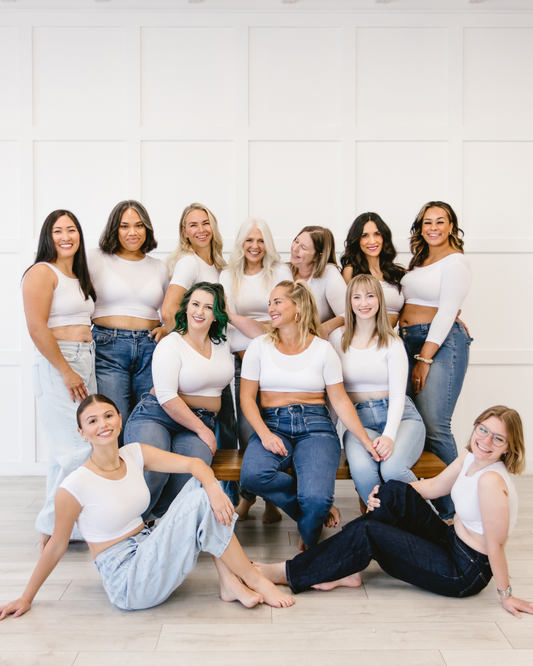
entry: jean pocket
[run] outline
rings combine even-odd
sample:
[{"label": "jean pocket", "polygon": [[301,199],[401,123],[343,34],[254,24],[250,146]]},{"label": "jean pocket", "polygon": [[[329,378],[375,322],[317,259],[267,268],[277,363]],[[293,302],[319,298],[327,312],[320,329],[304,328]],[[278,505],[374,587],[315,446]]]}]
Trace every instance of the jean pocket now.
[{"label": "jean pocket", "polygon": [[80,357],[79,352],[67,351],[62,351],[62,354],[65,359],[69,364],[76,363],[79,359]]},{"label": "jean pocket", "polygon": [[314,416],[310,416],[304,416],[304,421],[307,432],[315,432],[336,433],[336,429],[330,418]]},{"label": "jean pocket", "polygon": [[112,341],[112,336],[104,333],[97,333],[93,335],[93,339],[96,345],[103,346],[104,346],[108,344]]},{"label": "jean pocket", "polygon": [[263,420],[268,429],[272,431],[273,430],[279,430],[279,418],[277,417],[270,418],[266,417],[263,417]]}]

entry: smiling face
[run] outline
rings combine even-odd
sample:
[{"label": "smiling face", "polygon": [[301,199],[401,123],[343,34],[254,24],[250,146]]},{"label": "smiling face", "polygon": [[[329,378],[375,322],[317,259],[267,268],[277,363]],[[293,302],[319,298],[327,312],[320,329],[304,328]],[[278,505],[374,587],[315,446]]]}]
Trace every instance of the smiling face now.
[{"label": "smiling face", "polygon": [[368,257],[378,257],[383,247],[383,237],[374,221],[369,221],[364,225],[363,232],[360,239],[360,246],[364,254]]},{"label": "smiling face", "polygon": [[187,215],[182,233],[188,240],[195,251],[205,248],[209,246],[213,237],[213,233],[208,215],[204,210],[198,209],[193,209]]},{"label": "smiling face", "polygon": [[77,228],[72,219],[68,215],[63,215],[57,219],[52,228],[52,239],[57,252],[58,259],[68,259],[73,258],[79,248],[80,242],[80,236]]},{"label": "smiling face", "polygon": [[431,247],[437,248],[441,246],[449,244],[449,238],[453,227],[447,213],[443,208],[437,207],[432,207],[427,210],[422,220],[421,232],[423,237],[427,244]]},{"label": "smiling face", "polygon": [[[495,416],[491,416],[478,424],[483,428],[476,427],[471,437],[470,444],[472,452],[478,461],[490,464],[500,461],[502,454],[508,453],[509,445],[507,442],[502,446],[497,446],[494,442],[494,436],[508,440],[508,434],[504,422]],[[484,435],[480,430],[486,431]]]},{"label": "smiling face", "polygon": [[283,287],[277,287],[271,292],[268,311],[271,321],[272,327],[277,328],[286,324],[295,323],[297,314],[299,310],[295,303],[288,295],[287,289]]},{"label": "smiling face", "polygon": [[214,295],[197,288],[192,294],[187,307],[187,319],[188,331],[208,332],[215,319],[214,310]]},{"label": "smiling face", "polygon": [[261,265],[264,257],[265,257],[266,251],[265,243],[261,231],[256,227],[252,227],[243,244],[243,248],[246,265]]},{"label": "smiling face", "polygon": [[290,261],[292,265],[298,268],[308,268],[312,266],[317,258],[317,254],[315,248],[311,235],[307,232],[303,232],[295,238],[291,246],[291,256]]},{"label": "smiling face", "polygon": [[123,214],[118,229],[118,238],[121,248],[127,252],[139,252],[146,240],[146,229],[138,213],[134,209],[128,208]]},{"label": "smiling face", "polygon": [[93,446],[107,446],[116,442],[120,433],[122,422],[122,418],[113,406],[107,403],[99,402],[93,402],[87,406],[80,416],[80,427],[78,430],[80,436],[89,440]]},{"label": "smiling face", "polygon": [[357,319],[366,320],[373,318],[375,318],[379,310],[379,300],[378,296],[363,285],[356,285],[352,291],[351,302],[352,309]]}]

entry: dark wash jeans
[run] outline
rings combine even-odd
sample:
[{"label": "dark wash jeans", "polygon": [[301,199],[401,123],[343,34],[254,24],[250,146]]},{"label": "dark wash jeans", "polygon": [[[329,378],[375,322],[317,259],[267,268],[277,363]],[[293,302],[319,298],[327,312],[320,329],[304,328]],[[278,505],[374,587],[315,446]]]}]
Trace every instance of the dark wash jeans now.
[{"label": "dark wash jeans", "polygon": [[435,593],[451,597],[464,597],[476,594],[486,587],[492,576],[492,571],[487,556],[467,546],[457,535],[453,526],[448,527],[434,512],[426,501],[409,484],[393,480],[381,486],[377,495],[381,501],[380,507],[348,523],[343,530],[286,563],[287,580],[294,594],[303,591],[315,584],[334,581],[364,570],[374,559],[386,573],[395,578]]}]

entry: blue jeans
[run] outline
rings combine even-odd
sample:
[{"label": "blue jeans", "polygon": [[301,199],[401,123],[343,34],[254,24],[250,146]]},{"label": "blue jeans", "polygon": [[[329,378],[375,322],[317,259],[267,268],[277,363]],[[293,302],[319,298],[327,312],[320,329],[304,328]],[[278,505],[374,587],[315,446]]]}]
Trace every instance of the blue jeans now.
[{"label": "blue jeans", "polygon": [[[394,442],[394,448],[391,456],[388,460],[380,462],[374,461],[370,454],[353,434],[347,430],[344,435],[344,447],[356,489],[361,499],[366,503],[368,497],[374,486],[390,480],[400,480],[406,483],[417,480],[411,468],[417,461],[423,451],[426,431],[422,419],[410,398],[406,396],[403,415]],[[369,401],[357,404],[356,409],[362,424],[371,440],[383,434],[387,420],[389,399]]]},{"label": "blue jeans", "polygon": [[[298,525],[299,532],[305,544],[310,547],[318,541],[324,521],[333,503],[335,479],[340,457],[340,442],[335,428],[324,405],[307,405],[295,404],[286,407],[262,409],[262,416],[265,424],[271,432],[282,439],[288,452],[287,456],[278,455],[265,449],[256,433],[252,435],[244,455],[241,470],[241,484],[244,490],[261,496],[286,512]],[[284,472],[289,467],[293,468],[296,478]]]},{"label": "blue jeans", "polygon": [[[88,459],[92,450],[90,442],[85,442],[77,430],[76,413],[80,402],[73,402],[60,374],[41,353],[37,351],[33,364],[33,385],[40,419],[49,450],[46,489],[46,501],[36,520],[36,528],[40,533],[52,535],[55,521],[55,495],[62,481]],[[94,342],[88,343],[81,343],[69,341],[58,341],[59,348],[70,367],[82,377],[89,395],[96,393],[96,383],[94,366],[95,360]],[[83,540],[76,524],[72,533],[72,538]]]},{"label": "blue jeans", "polygon": [[[143,394],[149,392],[153,385],[151,366],[152,357],[156,344],[149,330],[127,330],[110,328],[94,324],[92,330],[93,338],[96,344],[96,379],[99,393],[105,395],[114,401],[122,417],[122,424],[124,429],[132,410],[140,400]],[[119,446],[123,446],[123,433],[119,437]]]},{"label": "blue jeans", "polygon": [[[456,404],[462,388],[469,361],[469,350],[472,339],[468,337],[463,325],[455,321],[448,335],[435,355],[426,380],[424,389],[415,395],[410,379],[416,361],[414,355],[419,354],[426,340],[431,324],[422,324],[400,328],[400,335],[404,342],[409,359],[408,395],[413,399],[426,427],[426,436],[425,449],[434,453],[448,466],[457,456],[457,449],[455,440],[451,430],[451,421]],[[455,512],[450,495],[434,501],[435,506],[444,520],[452,518]]]},{"label": "blue jeans", "polygon": [[323,541],[314,548],[300,554],[286,564],[287,579],[292,591],[297,593],[309,588],[315,584],[334,581],[364,570],[374,559],[386,573],[395,578],[441,595],[453,597],[466,597],[476,594],[486,587],[492,575],[488,557],[465,544],[457,535],[453,526],[448,527],[434,512],[429,504],[411,486],[400,481],[390,481],[380,487],[378,495],[381,501],[381,506],[347,524],[342,531]]},{"label": "blue jeans", "polygon": [[[165,412],[154,395],[148,393],[142,396],[141,402],[134,409],[126,426],[124,437],[125,444],[136,442],[145,443],[165,451],[202,459],[207,465],[211,465],[213,455],[209,448],[197,434],[189,430],[175,421]],[[174,474],[155,472],[145,472],[144,476],[151,495],[150,505],[143,516],[146,520],[151,514],[156,517],[161,517],[165,514],[176,497],[190,478],[191,474]],[[216,413],[201,408],[191,410],[210,430],[215,431]]]},{"label": "blue jeans", "polygon": [[207,494],[197,479],[191,479],[182,490],[156,528],[151,531],[147,529],[114,545],[100,553],[95,560],[95,565],[103,579],[104,587],[112,603],[124,610],[134,610],[150,608],[164,602],[194,568],[199,554],[202,550],[218,558],[224,553],[231,539],[237,514],[234,514],[232,526],[227,527],[216,521]]}]

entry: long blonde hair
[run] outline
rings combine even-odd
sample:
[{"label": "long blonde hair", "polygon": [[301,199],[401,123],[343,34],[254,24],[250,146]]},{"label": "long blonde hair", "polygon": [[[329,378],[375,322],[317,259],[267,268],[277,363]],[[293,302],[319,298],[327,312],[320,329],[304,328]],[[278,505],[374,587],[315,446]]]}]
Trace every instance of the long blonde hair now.
[{"label": "long blonde hair", "polygon": [[[328,264],[334,264],[338,269],[335,252],[335,243],[333,234],[329,229],[321,226],[306,226],[296,235],[295,239],[305,232],[309,233],[312,239],[316,255],[313,266],[311,277],[318,279],[322,277]],[[299,270],[289,262],[294,278]]]},{"label": "long blonde hair", "polygon": [[355,288],[362,287],[367,289],[367,293],[374,293],[378,299],[379,307],[375,317],[375,327],[371,338],[377,337],[377,345],[378,349],[384,346],[388,346],[395,339],[399,339],[392,327],[388,318],[383,290],[379,282],[374,276],[366,274],[357,274],[348,284],[346,294],[345,321],[345,326],[341,343],[342,351],[346,353],[350,345],[355,333],[357,324],[356,317],[352,307],[352,296]]},{"label": "long blonde hair", "polygon": [[262,234],[266,253],[262,261],[262,267],[263,271],[262,280],[263,285],[266,291],[273,290],[274,270],[277,264],[281,263],[281,258],[275,247],[274,240],[270,229],[267,223],[263,220],[259,218],[248,218],[241,226],[239,230],[235,241],[235,245],[228,262],[228,270],[232,278],[232,285],[231,298],[236,301],[242,288],[244,273],[246,262],[243,246],[246,239],[253,228],[257,228]]},{"label": "long blonde hair", "polygon": [[195,252],[189,240],[184,234],[187,215],[194,210],[202,210],[207,214],[211,227],[213,235],[211,241],[211,258],[216,268],[219,272],[227,265],[222,254],[223,240],[219,230],[216,218],[212,212],[204,205],[197,203],[192,203],[183,210],[179,225],[179,238],[178,245],[166,261],[171,276],[176,264],[180,259],[189,254],[194,254]]},{"label": "long blonde hair", "polygon": [[[299,309],[299,316],[297,321],[299,336],[299,344],[303,346],[309,333],[315,336],[318,336],[320,325],[320,321],[315,300],[313,294],[307,285],[305,281],[301,280],[294,282],[287,280],[283,280],[275,286],[285,288],[287,295]],[[275,328],[270,325],[267,331],[267,337],[277,347],[280,342],[279,329]]]}]

